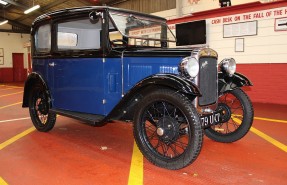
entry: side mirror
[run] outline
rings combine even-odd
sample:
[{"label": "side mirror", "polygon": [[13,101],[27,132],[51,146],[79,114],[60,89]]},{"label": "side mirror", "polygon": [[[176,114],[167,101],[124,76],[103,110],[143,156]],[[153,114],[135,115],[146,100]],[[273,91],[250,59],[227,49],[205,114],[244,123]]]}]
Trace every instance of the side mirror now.
[{"label": "side mirror", "polygon": [[99,12],[92,11],[91,13],[90,11],[89,17],[90,21],[92,24],[96,24],[100,19],[101,17],[101,13]]}]

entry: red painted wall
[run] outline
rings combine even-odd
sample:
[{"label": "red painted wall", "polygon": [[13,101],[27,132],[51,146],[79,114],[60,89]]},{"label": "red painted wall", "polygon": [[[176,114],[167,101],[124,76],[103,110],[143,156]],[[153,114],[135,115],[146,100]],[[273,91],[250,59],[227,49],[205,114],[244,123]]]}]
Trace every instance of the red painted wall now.
[{"label": "red painted wall", "polygon": [[[14,77],[12,76],[14,76],[13,72],[13,68],[0,68],[0,83],[14,82]],[[23,69],[23,73],[25,76],[23,77],[23,81],[25,81],[27,76],[27,69]]]},{"label": "red painted wall", "polygon": [[253,86],[249,88],[244,88],[250,97],[253,102],[270,103],[287,105],[287,64],[277,64],[271,63],[273,64],[241,64],[237,65],[237,71],[247,76],[252,82]]},{"label": "red painted wall", "polygon": [[0,83],[11,82],[13,82],[13,68],[0,68]]}]

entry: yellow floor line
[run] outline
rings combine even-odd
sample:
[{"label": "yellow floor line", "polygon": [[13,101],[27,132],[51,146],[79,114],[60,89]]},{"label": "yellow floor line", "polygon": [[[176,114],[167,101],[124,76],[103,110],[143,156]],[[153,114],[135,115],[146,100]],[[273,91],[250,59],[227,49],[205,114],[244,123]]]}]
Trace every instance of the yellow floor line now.
[{"label": "yellow floor line", "polygon": [[271,119],[267,118],[255,117],[253,118],[257,120],[269,121],[274,122],[287,123],[287,121],[285,120]]},{"label": "yellow floor line", "polygon": [[[251,127],[250,130],[252,132],[268,142],[277,147],[285,152],[287,152],[287,146],[271,137],[264,133],[253,127]],[[241,123],[241,120],[238,119],[233,117],[233,120],[239,124]]]},{"label": "yellow floor line", "polygon": [[23,91],[19,91],[21,92],[12,93],[3,95],[0,96],[0,98],[3,97],[4,97],[17,94],[23,93]]},{"label": "yellow floor line", "polygon": [[21,86],[5,85],[0,85],[0,87],[5,87],[18,88],[25,88]]},{"label": "yellow floor line", "polygon": [[17,89],[14,87],[12,88],[10,88],[0,89],[0,91],[10,90],[13,89]]},{"label": "yellow floor line", "polygon": [[0,144],[0,150],[1,150],[11,144],[15,142],[23,137],[27,135],[35,130],[35,127],[32,127],[15,136]]},{"label": "yellow floor line", "polygon": [[251,131],[265,140],[279,148],[285,152],[287,152],[287,146],[271,137],[262,132],[257,129],[253,127],[251,127],[250,131],[251,129]]},{"label": "yellow floor line", "polygon": [[23,117],[25,118],[21,118],[6,120],[0,120],[0,123],[5,123],[10,122],[19,121],[23,120],[30,119],[30,117]]},{"label": "yellow floor line", "polygon": [[1,176],[0,178],[0,185],[8,185],[8,182],[7,184]]},{"label": "yellow floor line", "polygon": [[137,146],[135,142],[134,142],[132,158],[130,170],[129,176],[128,185],[142,185],[143,183],[143,157]]},{"label": "yellow floor line", "polygon": [[23,103],[21,102],[16,102],[18,103],[11,104],[4,106],[0,107],[0,109],[2,109],[16,105]]},{"label": "yellow floor line", "polygon": [[[285,120],[281,120],[268,118],[258,117],[254,117],[255,121],[256,120],[271,121],[272,122],[287,123],[287,121]],[[234,114],[231,115],[237,117],[242,117],[242,115]]]}]

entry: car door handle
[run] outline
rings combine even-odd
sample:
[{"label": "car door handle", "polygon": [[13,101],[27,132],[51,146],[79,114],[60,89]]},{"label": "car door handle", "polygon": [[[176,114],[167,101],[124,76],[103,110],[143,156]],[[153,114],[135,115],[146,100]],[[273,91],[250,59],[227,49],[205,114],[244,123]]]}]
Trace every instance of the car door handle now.
[{"label": "car door handle", "polygon": [[56,65],[53,61],[52,63],[49,63],[50,68],[51,67],[54,67]]}]

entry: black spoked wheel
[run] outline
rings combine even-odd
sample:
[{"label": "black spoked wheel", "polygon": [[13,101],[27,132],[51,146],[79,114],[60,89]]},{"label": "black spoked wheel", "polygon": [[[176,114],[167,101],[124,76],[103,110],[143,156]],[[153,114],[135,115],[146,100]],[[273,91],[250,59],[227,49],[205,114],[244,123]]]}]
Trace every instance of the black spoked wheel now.
[{"label": "black spoked wheel", "polygon": [[145,96],[141,102],[137,111],[136,112],[134,120],[134,134],[137,145],[145,157],[152,163],[160,167],[171,169],[180,169],[192,163],[197,157],[201,149],[203,135],[199,117],[194,107],[186,97],[174,91],[166,89],[162,89],[153,92]]},{"label": "black spoked wheel", "polygon": [[218,124],[206,129],[205,132],[206,136],[213,140],[220,142],[227,143],[234,142],[240,139],[246,135],[252,125],[254,112],[253,111],[253,107],[251,102],[247,95],[239,88],[234,90],[226,92],[219,98],[218,102],[218,109],[220,109],[223,114],[221,118],[222,122]]},{"label": "black spoked wheel", "polygon": [[50,105],[48,100],[48,96],[46,92],[44,87],[38,84],[32,90],[30,94],[29,105],[29,110],[31,118],[33,124],[37,130],[43,132],[47,132],[51,130],[54,126],[56,121],[56,114],[52,113],[49,112]]}]

